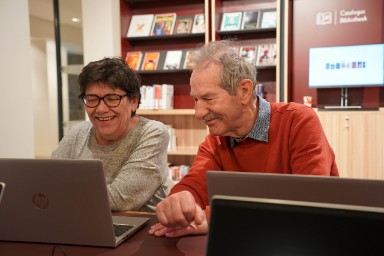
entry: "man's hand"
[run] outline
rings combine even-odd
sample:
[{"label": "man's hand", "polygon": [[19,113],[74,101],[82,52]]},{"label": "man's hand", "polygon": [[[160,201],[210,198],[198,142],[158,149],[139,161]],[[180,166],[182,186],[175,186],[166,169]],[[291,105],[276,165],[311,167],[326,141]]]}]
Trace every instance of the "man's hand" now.
[{"label": "man's hand", "polygon": [[156,206],[156,214],[159,221],[163,226],[172,228],[177,227],[186,227],[193,222],[197,225],[201,225],[205,218],[205,215],[201,207],[197,205],[192,194],[188,191],[182,191],[171,195],[167,197],[161,202]]},{"label": "man's hand", "polygon": [[196,225],[195,223],[191,223],[189,226],[185,227],[179,227],[171,228],[163,226],[160,222],[154,225],[150,228],[149,233],[150,234],[157,236],[176,237],[195,234],[206,234],[208,231],[208,226],[206,218],[201,225]]},{"label": "man's hand", "polygon": [[181,236],[188,234],[200,234],[207,233],[208,229],[207,219],[203,210],[196,203],[192,194],[188,191],[182,191],[171,195],[166,198],[156,206],[156,214],[160,223],[151,227],[149,233],[157,236],[161,236],[165,235],[169,237]]}]

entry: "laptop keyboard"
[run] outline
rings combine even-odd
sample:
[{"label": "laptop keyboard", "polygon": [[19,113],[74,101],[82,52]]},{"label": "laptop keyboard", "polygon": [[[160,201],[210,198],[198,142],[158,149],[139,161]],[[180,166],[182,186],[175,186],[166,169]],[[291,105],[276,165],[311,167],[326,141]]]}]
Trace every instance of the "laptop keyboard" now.
[{"label": "laptop keyboard", "polygon": [[119,237],[120,236],[127,231],[133,227],[134,226],[123,224],[112,224],[114,225],[114,229],[115,237]]}]

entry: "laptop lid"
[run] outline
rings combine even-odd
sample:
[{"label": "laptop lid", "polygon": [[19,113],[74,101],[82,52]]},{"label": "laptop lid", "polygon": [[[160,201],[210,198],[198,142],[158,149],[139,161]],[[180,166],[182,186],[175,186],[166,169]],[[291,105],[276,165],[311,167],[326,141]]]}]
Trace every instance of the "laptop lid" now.
[{"label": "laptop lid", "polygon": [[[0,159],[0,180],[7,184],[7,191],[4,195],[0,211],[0,240],[16,241],[70,244],[115,247],[135,232],[149,220],[149,218],[133,217],[112,217],[110,209],[102,162],[98,160],[68,160],[46,159]],[[128,224],[132,227],[126,232],[117,238],[114,236],[113,218],[117,219],[120,224]]]},{"label": "laptop lid", "polygon": [[277,199],[300,201],[307,201],[329,203],[358,205],[365,206],[384,207],[384,180],[376,180],[344,178],[332,176],[325,176],[282,174],[252,173],[244,172],[215,171],[207,171],[207,177],[209,198],[211,199],[213,195],[223,195],[260,198]]},{"label": "laptop lid", "polygon": [[211,205],[211,218],[207,246],[206,255],[256,255],[260,256],[271,255],[309,255],[313,256],[322,255],[332,256],[345,255],[380,255],[383,249],[382,242],[382,233],[384,229],[384,209],[380,208],[334,204],[317,203],[283,200],[222,196],[214,196]]}]

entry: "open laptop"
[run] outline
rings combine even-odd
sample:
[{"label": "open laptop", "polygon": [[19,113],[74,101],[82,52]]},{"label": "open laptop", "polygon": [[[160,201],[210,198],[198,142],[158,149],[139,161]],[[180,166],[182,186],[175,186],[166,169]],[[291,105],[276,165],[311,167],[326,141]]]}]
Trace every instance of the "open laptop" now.
[{"label": "open laptop", "polygon": [[383,255],[383,249],[382,235],[384,228],[384,212],[383,208],[307,202],[239,197],[221,196],[213,196],[211,207],[211,218],[207,246],[206,255],[256,255],[260,256],[285,255],[337,256],[342,255]]},{"label": "open laptop", "polygon": [[384,207],[384,180],[375,180],[348,178],[344,178],[332,176],[325,176],[282,174],[252,173],[246,172],[213,171],[207,171],[207,177],[209,198],[211,199],[213,195],[222,195],[248,197],[302,201],[356,205],[365,206]]},{"label": "open laptop", "polygon": [[[0,240],[13,241],[70,244],[109,247],[115,247],[134,233],[147,222],[150,218],[138,217],[112,216],[110,208],[102,162],[98,160],[68,160],[46,159],[0,159],[0,180],[7,184],[7,191],[4,195],[0,209]],[[115,224],[118,230],[125,229],[124,233],[114,236]]]}]

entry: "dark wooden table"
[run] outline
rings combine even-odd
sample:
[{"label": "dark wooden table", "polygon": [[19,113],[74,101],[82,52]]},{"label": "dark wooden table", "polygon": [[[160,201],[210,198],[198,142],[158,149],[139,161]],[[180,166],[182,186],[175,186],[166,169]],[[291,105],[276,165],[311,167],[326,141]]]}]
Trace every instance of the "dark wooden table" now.
[{"label": "dark wooden table", "polygon": [[81,246],[54,244],[33,243],[0,241],[0,255],[9,256],[51,256],[53,248],[56,247],[54,256],[109,256],[148,255],[152,256],[156,255],[175,256],[200,256],[205,255],[207,236],[203,235],[199,236],[188,236],[176,238],[156,237],[148,234],[150,226],[157,223],[156,215],[151,214],[129,213],[121,213],[117,215],[141,216],[150,217],[151,219],[145,226],[131,237],[116,248],[112,248],[85,246]]}]

